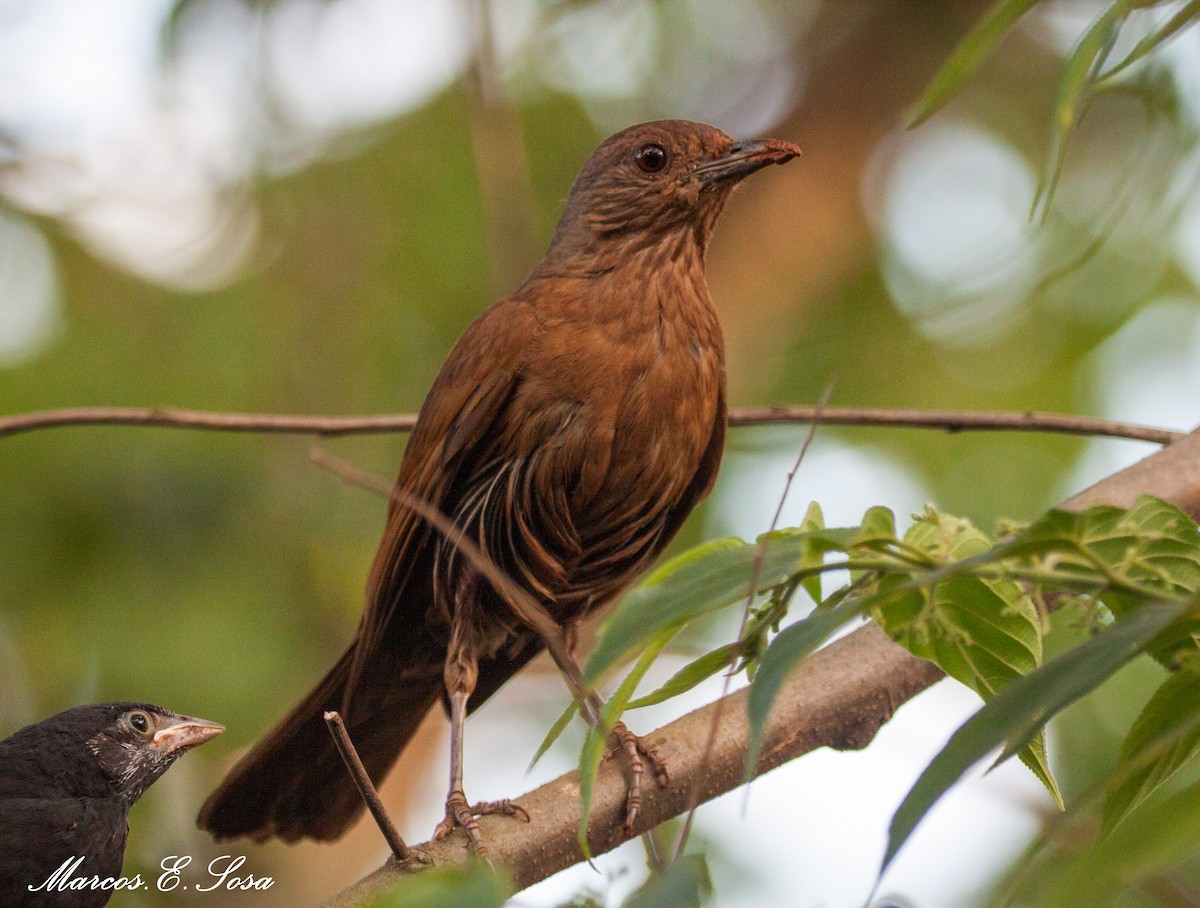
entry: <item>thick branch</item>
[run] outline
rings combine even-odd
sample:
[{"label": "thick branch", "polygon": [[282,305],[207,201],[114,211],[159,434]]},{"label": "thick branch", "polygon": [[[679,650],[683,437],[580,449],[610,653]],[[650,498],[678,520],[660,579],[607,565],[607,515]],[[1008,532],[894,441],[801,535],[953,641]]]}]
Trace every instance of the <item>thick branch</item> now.
[{"label": "thick branch", "polygon": [[[1184,434],[1165,429],[1068,414],[1036,412],[987,412],[840,408],[821,406],[737,408],[729,413],[730,426],[741,426],[819,422],[824,425],[881,426],[940,429],[952,432],[987,430],[1026,431],[1122,438],[1166,445]],[[259,433],[281,433],[329,436],[407,432],[414,428],[416,414],[379,415],[356,417],[334,417],[303,415],[231,413],[168,408],[97,407],[58,409],[0,417],[0,437],[36,430],[72,426],[147,426]]]},{"label": "thick branch", "polygon": [[[914,658],[889,641],[876,626],[870,625],[820,651],[801,666],[780,695],[767,723],[759,772],[765,772],[823,745],[855,750],[866,745],[898,705],[943,676],[937,666]],[[688,810],[690,800],[708,801],[742,783],[748,731],[745,688],[716,702],[688,714],[647,736],[670,766],[672,782],[666,790],[651,784],[644,789],[645,800],[633,833],[638,834]],[[516,823],[501,817],[482,817],[480,823],[492,862],[509,870],[518,888],[524,888],[583,860],[576,837],[581,811],[578,772],[571,772],[517,799],[530,814],[531,823]],[[605,853],[627,840],[622,833],[626,788],[619,769],[609,763],[602,766],[593,798],[589,840],[593,854]],[[348,908],[359,905],[405,876],[407,871],[390,863],[326,903],[322,908]],[[469,857],[461,837],[417,845],[438,865],[461,863]],[[723,708],[720,733],[701,772],[713,711]]]},{"label": "thick branch", "polygon": [[[875,625],[868,625],[816,653],[795,671],[779,695],[768,720],[759,772],[764,772],[821,746],[849,749],[865,747],[900,705],[944,676],[940,669],[893,644]],[[648,736],[672,766],[672,786],[664,791],[649,789],[635,832],[642,832],[685,811],[694,788],[703,802],[740,786],[747,739],[745,689],[685,716]],[[580,815],[578,774],[573,771],[520,798],[532,817],[531,824],[506,822],[504,818],[486,817],[480,819],[493,861],[509,870],[521,889],[583,859],[575,838]],[[1173,444],[1066,501],[1064,507],[1076,509],[1103,503],[1129,505],[1141,494],[1151,494],[1172,501],[1200,521],[1200,432],[1199,428]],[[624,840],[620,833],[625,787],[617,769],[608,765],[601,770],[593,805],[590,842],[593,853],[609,851]],[[390,863],[326,903],[324,908],[352,908],[399,881],[406,871]],[[450,840],[422,845],[436,864],[459,863],[468,857],[459,837]],[[704,772],[698,771],[714,710],[722,708],[721,734],[713,746]]]}]

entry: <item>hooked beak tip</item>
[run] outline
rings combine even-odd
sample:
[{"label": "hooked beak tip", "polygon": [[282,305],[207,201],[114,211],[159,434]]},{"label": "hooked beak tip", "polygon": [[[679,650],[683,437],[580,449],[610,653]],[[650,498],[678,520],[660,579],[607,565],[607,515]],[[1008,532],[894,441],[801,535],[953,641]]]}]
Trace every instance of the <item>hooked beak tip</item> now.
[{"label": "hooked beak tip", "polygon": [[691,172],[708,183],[713,183],[728,180],[738,180],[770,164],[783,164],[802,154],[801,149],[793,143],[778,139],[766,139],[735,142],[726,153],[703,163]]}]

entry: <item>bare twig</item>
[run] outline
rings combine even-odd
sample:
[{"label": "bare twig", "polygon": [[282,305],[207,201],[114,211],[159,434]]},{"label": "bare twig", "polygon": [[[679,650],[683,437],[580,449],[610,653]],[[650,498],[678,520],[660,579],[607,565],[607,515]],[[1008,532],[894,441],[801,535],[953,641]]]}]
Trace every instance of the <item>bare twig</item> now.
[{"label": "bare twig", "polygon": [[408,847],[392,822],[348,734],[341,716],[337,711],[326,711],[323,717],[340,754],[363,800],[392,851],[397,861],[406,862],[420,854]]},{"label": "bare twig", "polygon": [[[729,424],[735,427],[780,424],[809,423],[819,418],[821,424],[847,426],[882,426],[939,429],[951,432],[976,431],[1024,431],[1120,438],[1165,445],[1182,436],[1182,432],[1091,417],[1031,411],[1017,412],[986,412],[861,408],[824,408],[800,405],[733,409],[729,413]],[[393,434],[411,431],[416,422],[416,414],[385,414],[355,417],[215,412],[173,408],[85,407],[30,412],[0,418],[0,438],[29,431],[72,426],[142,426],[272,434],[297,434],[329,437],[362,434]]]},{"label": "bare twig", "polygon": [[[701,772],[706,770],[710,754],[720,727],[722,715],[721,707],[729,693],[737,662],[741,654],[743,640],[755,598],[756,591],[771,534],[776,530],[795,476],[815,436],[820,419],[814,419],[810,424],[797,452],[794,462],[786,476],[785,482],[767,531],[763,536],[751,568],[746,600],[740,618],[736,636],[736,644],[730,655],[729,666],[724,678],[721,696],[712,714],[710,731],[701,765]],[[698,789],[693,789],[693,794],[676,843],[673,857],[677,860],[682,857],[699,803]],[[816,406],[819,411],[826,405],[833,392],[834,382],[831,378]]]}]

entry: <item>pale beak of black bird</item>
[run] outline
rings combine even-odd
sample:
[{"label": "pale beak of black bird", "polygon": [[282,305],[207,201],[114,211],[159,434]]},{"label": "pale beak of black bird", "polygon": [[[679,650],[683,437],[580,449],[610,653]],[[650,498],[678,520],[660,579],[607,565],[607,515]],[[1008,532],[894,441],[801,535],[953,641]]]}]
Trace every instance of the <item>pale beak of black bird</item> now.
[{"label": "pale beak of black bird", "polygon": [[204,743],[222,733],[226,729],[223,725],[202,719],[181,716],[178,721],[156,731],[152,739],[152,746],[165,754],[180,753]]}]

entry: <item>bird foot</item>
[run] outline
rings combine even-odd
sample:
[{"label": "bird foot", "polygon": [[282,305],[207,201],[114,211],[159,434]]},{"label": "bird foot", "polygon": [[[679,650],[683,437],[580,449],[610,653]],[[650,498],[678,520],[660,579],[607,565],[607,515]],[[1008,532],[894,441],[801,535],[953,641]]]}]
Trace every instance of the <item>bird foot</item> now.
[{"label": "bird foot", "polygon": [[618,752],[624,752],[628,762],[626,812],[623,830],[626,835],[632,834],[634,824],[641,811],[642,799],[641,779],[645,771],[645,763],[649,764],[660,787],[665,788],[669,786],[669,777],[665,761],[648,739],[640,737],[631,732],[623,722],[616,722],[610,735],[610,742],[603,755],[605,761],[609,760]]},{"label": "bird foot", "polygon": [[522,818],[526,822],[531,821],[528,812],[518,804],[508,799],[490,802],[482,802],[472,805],[467,802],[465,795],[461,790],[455,790],[450,792],[446,802],[446,816],[434,829],[433,840],[439,840],[449,835],[457,826],[466,832],[471,850],[478,855],[487,855],[487,849],[483,842],[477,817],[496,814]]}]

